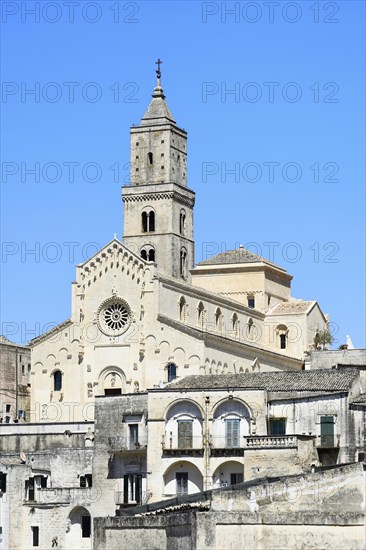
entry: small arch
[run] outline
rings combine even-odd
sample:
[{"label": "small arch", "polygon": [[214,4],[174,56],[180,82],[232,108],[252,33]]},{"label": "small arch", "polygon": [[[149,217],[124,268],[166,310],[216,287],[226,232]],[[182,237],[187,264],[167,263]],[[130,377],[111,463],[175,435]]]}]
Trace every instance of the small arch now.
[{"label": "small arch", "polygon": [[186,248],[182,247],[180,253],[180,276],[185,279],[186,278],[187,264],[187,252]]},{"label": "small arch", "polygon": [[204,327],[205,313],[204,305],[202,301],[201,300],[198,304],[197,309],[197,323],[200,328],[202,328]]},{"label": "small arch", "polygon": [[91,548],[92,520],[91,516],[88,510],[82,506],[78,506],[71,511],[68,518],[68,529],[66,535],[66,547],[72,549],[82,549]]},{"label": "small arch", "polygon": [[155,250],[151,245],[146,245],[141,249],[140,254],[141,258],[145,260],[146,261],[150,261],[154,262],[156,261],[156,257]]},{"label": "small arch", "polygon": [[141,214],[142,228],[142,232],[153,232],[155,231],[156,221],[155,211],[150,208],[152,207],[146,207]]},{"label": "small arch", "polygon": [[164,496],[181,496],[187,494],[191,494],[203,491],[203,477],[199,468],[189,461],[179,461],[170,465],[166,470],[163,476],[164,484]]},{"label": "small arch", "polygon": [[213,488],[219,488],[228,486],[235,485],[244,481],[244,465],[238,461],[230,460],[226,460],[217,467],[213,474],[212,479]]},{"label": "small arch", "polygon": [[218,307],[215,312],[215,330],[218,332],[222,332],[222,313],[220,308]]},{"label": "small arch", "polygon": [[238,316],[235,312],[232,316],[232,330],[235,338],[237,338],[239,334],[239,321]]},{"label": "small arch", "polygon": [[184,209],[183,208],[180,212],[179,226],[180,234],[184,236],[186,233],[186,214]]},{"label": "small arch", "polygon": [[179,302],[179,320],[183,322],[186,322],[186,317],[187,305],[186,300],[183,295],[180,299]]}]

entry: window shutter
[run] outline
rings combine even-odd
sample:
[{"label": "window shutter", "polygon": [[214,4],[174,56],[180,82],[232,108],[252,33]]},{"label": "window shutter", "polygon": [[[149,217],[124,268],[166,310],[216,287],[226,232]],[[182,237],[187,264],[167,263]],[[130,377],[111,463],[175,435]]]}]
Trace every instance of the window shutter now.
[{"label": "window shutter", "polygon": [[129,484],[129,477],[128,475],[124,475],[124,503],[127,504],[129,500],[129,487],[128,482]]}]

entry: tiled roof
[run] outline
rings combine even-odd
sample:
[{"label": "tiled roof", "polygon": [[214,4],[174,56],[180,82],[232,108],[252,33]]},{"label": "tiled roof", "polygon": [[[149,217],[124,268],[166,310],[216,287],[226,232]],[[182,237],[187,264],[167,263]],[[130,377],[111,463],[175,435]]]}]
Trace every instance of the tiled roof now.
[{"label": "tiled roof", "polygon": [[313,301],[294,301],[292,302],[287,302],[281,303],[275,306],[271,312],[272,315],[295,313],[300,313],[307,312],[311,306],[313,306],[315,302]]},{"label": "tiled roof", "polygon": [[257,255],[241,246],[239,248],[232,250],[223,252],[214,256],[203,261],[198,263],[197,266],[206,265],[216,265],[231,264],[252,263],[256,263],[263,262],[269,265],[271,265],[284,271],[286,271],[280,267],[266,259],[262,257]]},{"label": "tiled roof", "polygon": [[283,371],[243,374],[205,375],[194,375],[185,377],[166,385],[166,390],[175,389],[217,389],[221,388],[264,389],[271,391],[339,391],[348,390],[358,375],[358,371],[353,369],[348,371],[340,370],[314,370],[294,372]]},{"label": "tiled roof", "polygon": [[365,406],[366,408],[366,393],[360,395],[354,399],[352,400],[352,404],[355,405]]}]

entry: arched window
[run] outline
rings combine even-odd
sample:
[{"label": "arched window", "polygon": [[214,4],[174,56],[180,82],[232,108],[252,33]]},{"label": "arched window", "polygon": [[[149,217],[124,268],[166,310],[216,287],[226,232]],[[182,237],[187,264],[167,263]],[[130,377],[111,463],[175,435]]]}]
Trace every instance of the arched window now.
[{"label": "arched window", "polygon": [[247,336],[250,337],[252,333],[252,328],[254,324],[252,318],[249,318],[249,319],[247,323]]},{"label": "arched window", "polygon": [[181,210],[180,215],[180,233],[181,235],[185,235],[186,229],[186,215],[184,210]]},{"label": "arched window", "polygon": [[235,338],[238,337],[239,333],[239,321],[238,316],[235,312],[232,317],[232,329]]},{"label": "arched window", "polygon": [[197,313],[198,317],[197,316],[198,326],[201,328],[205,327],[204,326],[204,317],[205,315],[204,306],[202,302],[199,302],[197,309]]},{"label": "arched window", "polygon": [[152,209],[151,211],[143,211],[142,214],[142,232],[154,232],[155,230],[155,213]]},{"label": "arched window", "polygon": [[152,152],[148,152],[148,163],[149,165],[153,165],[153,154]]},{"label": "arched window", "polygon": [[151,261],[155,262],[155,249],[148,245],[146,245],[142,250],[141,248],[140,254],[141,258],[145,260],[146,261]]},{"label": "arched window", "polygon": [[185,298],[182,296],[179,301],[179,320],[183,322],[187,321],[186,320],[186,310],[187,306]]},{"label": "arched window", "polygon": [[175,364],[173,363],[169,363],[166,368],[167,368],[167,376],[168,382],[170,382],[174,380],[176,378],[177,374],[176,375],[177,368]]},{"label": "arched window", "polygon": [[186,268],[187,256],[187,252],[185,248],[182,248],[180,254],[180,275],[182,278],[186,278]]},{"label": "arched window", "polygon": [[286,349],[287,347],[288,333],[288,329],[286,325],[280,324],[282,325],[278,325],[276,331],[278,335],[279,341],[279,348],[282,349]]},{"label": "arched window", "polygon": [[217,308],[215,314],[215,330],[219,332],[223,331],[222,330],[222,313],[220,309],[221,308]]},{"label": "arched window", "polygon": [[61,391],[62,387],[62,372],[58,370],[56,371],[55,371],[53,375],[54,385],[54,391]]}]

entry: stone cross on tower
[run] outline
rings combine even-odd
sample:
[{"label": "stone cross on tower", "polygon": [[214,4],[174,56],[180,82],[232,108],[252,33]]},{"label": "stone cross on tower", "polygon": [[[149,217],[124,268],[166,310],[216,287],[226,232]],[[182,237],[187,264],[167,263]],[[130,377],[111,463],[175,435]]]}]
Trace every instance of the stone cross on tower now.
[{"label": "stone cross on tower", "polygon": [[157,77],[160,81],[161,75],[161,73],[160,66],[163,62],[159,57],[158,60],[154,63],[158,65],[158,69],[156,71]]}]

